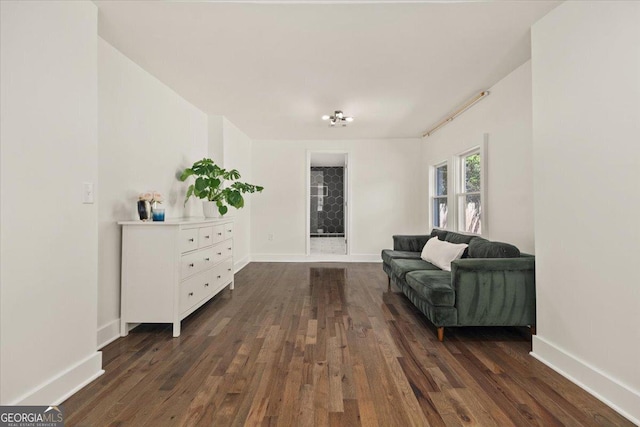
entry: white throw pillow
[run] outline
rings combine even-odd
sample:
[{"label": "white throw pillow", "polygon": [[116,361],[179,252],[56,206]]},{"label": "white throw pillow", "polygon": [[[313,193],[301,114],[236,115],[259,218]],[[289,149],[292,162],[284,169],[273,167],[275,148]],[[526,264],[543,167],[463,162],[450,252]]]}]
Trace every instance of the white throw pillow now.
[{"label": "white throw pillow", "polygon": [[451,271],[451,263],[452,261],[460,258],[465,250],[469,246],[466,244],[456,244],[440,240],[435,237],[433,237],[428,240],[423,249],[421,255],[422,259],[446,271]]}]

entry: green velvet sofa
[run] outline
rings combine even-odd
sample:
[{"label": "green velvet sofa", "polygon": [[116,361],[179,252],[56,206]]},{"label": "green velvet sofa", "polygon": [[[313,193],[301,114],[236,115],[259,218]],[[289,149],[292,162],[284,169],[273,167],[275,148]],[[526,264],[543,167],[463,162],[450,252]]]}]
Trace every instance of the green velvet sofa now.
[{"label": "green velvet sofa", "polygon": [[[535,258],[531,255],[521,253],[515,246],[498,242],[492,242],[477,236],[471,236],[444,230],[434,229],[430,235],[393,235],[394,248],[382,250],[383,269],[389,277],[389,288],[393,282],[423,314],[437,327],[438,339],[444,341],[444,327],[465,326],[529,326],[535,334]],[[420,258],[421,252],[427,240],[435,238],[453,243],[465,243],[469,245],[461,259],[451,262],[451,271],[444,271]]]}]

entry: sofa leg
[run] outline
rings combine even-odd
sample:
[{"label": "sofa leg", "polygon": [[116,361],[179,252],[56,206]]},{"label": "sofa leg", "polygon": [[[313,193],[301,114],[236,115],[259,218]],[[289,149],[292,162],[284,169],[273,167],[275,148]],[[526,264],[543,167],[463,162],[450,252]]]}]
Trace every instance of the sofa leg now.
[{"label": "sofa leg", "polygon": [[534,325],[530,325],[530,329],[531,335],[536,335],[536,326]]},{"label": "sofa leg", "polygon": [[391,280],[389,275],[388,277],[388,291],[392,290],[391,289]]},{"label": "sofa leg", "polygon": [[444,327],[437,327],[437,333],[439,342],[443,342],[444,340]]}]

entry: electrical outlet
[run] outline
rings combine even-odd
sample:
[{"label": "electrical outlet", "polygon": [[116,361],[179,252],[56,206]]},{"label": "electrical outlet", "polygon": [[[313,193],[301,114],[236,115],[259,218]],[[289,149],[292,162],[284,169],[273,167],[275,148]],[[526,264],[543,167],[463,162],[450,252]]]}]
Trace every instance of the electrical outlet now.
[{"label": "electrical outlet", "polygon": [[268,241],[273,241],[274,239],[274,235],[273,233],[269,233],[268,236]]}]

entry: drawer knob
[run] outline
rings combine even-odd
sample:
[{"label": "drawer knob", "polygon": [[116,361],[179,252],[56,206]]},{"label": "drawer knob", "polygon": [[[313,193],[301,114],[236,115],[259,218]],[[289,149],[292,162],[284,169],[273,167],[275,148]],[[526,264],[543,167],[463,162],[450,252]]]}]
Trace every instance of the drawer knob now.
[{"label": "drawer knob", "polygon": [[205,238],[208,239],[211,237],[208,235],[206,235]]},{"label": "drawer knob", "polygon": [[204,286],[207,287],[209,286],[209,283],[205,283]]},{"label": "drawer knob", "polygon": [[232,248],[230,247],[228,247],[228,250],[232,250]]},{"label": "drawer knob", "polygon": [[216,253],[219,255],[222,255],[222,253],[220,252]]},{"label": "drawer knob", "polygon": [[194,238],[190,238],[189,241],[190,242],[194,242]]},{"label": "drawer knob", "polygon": [[188,295],[189,296],[193,296],[193,292],[189,292]]},{"label": "drawer knob", "polygon": [[220,236],[223,234],[221,233],[216,233]]},{"label": "drawer knob", "polygon": [[229,268],[228,267],[228,271],[231,271],[233,269]]},{"label": "drawer knob", "polygon": [[221,277],[222,276],[218,275],[217,278],[220,279]]},{"label": "drawer knob", "polygon": [[210,261],[210,258],[206,257],[208,258],[205,258],[205,261]]},{"label": "drawer knob", "polygon": [[190,263],[189,266],[190,267],[194,267],[194,263]]}]

